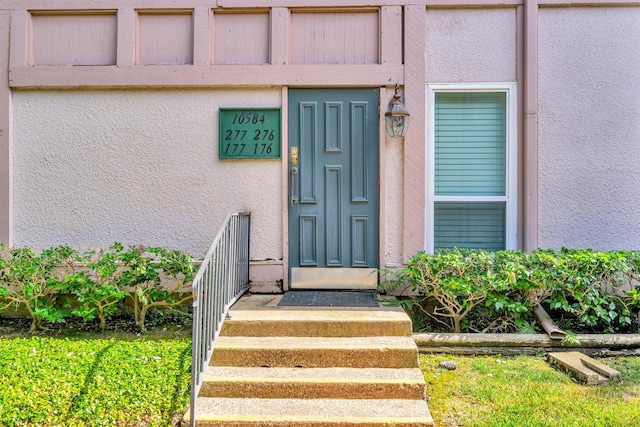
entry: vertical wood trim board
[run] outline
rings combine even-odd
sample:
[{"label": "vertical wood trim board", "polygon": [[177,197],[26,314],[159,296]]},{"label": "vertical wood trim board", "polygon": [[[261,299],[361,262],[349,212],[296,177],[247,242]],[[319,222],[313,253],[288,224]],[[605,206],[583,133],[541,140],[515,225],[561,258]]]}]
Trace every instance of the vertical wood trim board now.
[{"label": "vertical wood trim board", "polygon": [[402,26],[402,6],[383,6],[380,11],[380,64],[402,64],[403,43],[402,36],[403,31]]},{"label": "vertical wood trim board", "polygon": [[524,192],[524,179],[523,177],[525,168],[524,157],[524,122],[522,113],[524,110],[524,89],[523,85],[524,65],[524,7],[519,5],[516,9],[516,69],[517,91],[518,96],[517,103],[517,148],[518,152],[517,169],[518,182],[517,185],[518,202],[517,207],[517,248],[524,248],[524,197],[520,197]]},{"label": "vertical wood trim board", "polygon": [[426,37],[415,37],[414,34],[424,34],[426,26],[426,8],[422,5],[406,5],[405,10],[405,78],[404,95],[405,105],[409,113],[413,112],[409,129],[404,139],[405,148],[404,200],[404,247],[403,256],[405,264],[417,251],[425,249],[425,166],[426,162],[425,153],[425,144],[426,126],[424,113],[426,105],[425,67]]},{"label": "vertical wood trim board", "polygon": [[212,51],[211,27],[210,23],[211,19],[211,9],[207,7],[196,7],[193,12],[194,40],[193,65],[208,65],[211,63]]},{"label": "vertical wood trim board", "polygon": [[283,262],[283,272],[284,276],[283,283],[283,290],[286,291],[290,289],[289,276],[289,267],[290,263],[289,256],[289,181],[289,144],[288,121],[288,111],[289,107],[288,98],[288,87],[283,86],[281,92],[281,146],[282,150],[281,159],[282,200],[282,224],[283,252],[282,256]]},{"label": "vertical wood trim board", "polygon": [[385,119],[386,105],[388,104],[387,95],[387,91],[385,87],[381,87],[379,97],[379,115],[378,119],[379,123],[379,183],[378,188],[380,204],[379,209],[379,255],[380,267],[386,267],[386,242],[387,240],[386,233],[386,155],[387,155]]},{"label": "vertical wood trim board", "polygon": [[[0,11],[0,79],[3,83],[0,86],[0,242],[8,245],[12,245],[11,202],[11,119],[11,91],[8,83],[9,79],[8,71],[9,61],[10,32],[11,12],[7,11]],[[21,14],[18,14],[20,19],[25,16]]]},{"label": "vertical wood trim board", "polygon": [[290,62],[289,52],[290,38],[290,13],[288,8],[283,8],[273,7],[270,12],[270,21],[271,26],[270,31],[270,37],[271,41],[270,46],[270,63],[284,65]]},{"label": "vertical wood trim board", "polygon": [[538,118],[538,0],[525,0],[524,52],[524,146],[524,162],[525,166],[524,175],[524,250],[530,251],[538,247],[538,129],[537,124]]},{"label": "vertical wood trim board", "polygon": [[11,47],[7,53],[10,55],[10,66],[15,67],[24,66],[32,64],[32,55],[30,30],[29,19],[29,13],[25,10],[16,10],[11,12],[8,20],[7,29],[10,33],[9,40],[3,46]]},{"label": "vertical wood trim board", "polygon": [[137,41],[136,29],[137,27],[137,15],[135,10],[131,8],[124,8],[117,11],[117,65],[124,66],[134,65],[136,63],[137,49],[136,45]]}]

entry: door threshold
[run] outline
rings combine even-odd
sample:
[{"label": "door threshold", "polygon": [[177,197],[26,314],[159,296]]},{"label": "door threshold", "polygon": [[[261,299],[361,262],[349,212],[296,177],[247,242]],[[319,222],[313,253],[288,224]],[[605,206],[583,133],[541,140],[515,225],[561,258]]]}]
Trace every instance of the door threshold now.
[{"label": "door threshold", "polygon": [[314,268],[292,267],[290,278],[290,289],[316,289],[363,290],[373,290],[377,289],[378,279],[377,269],[369,268]]}]

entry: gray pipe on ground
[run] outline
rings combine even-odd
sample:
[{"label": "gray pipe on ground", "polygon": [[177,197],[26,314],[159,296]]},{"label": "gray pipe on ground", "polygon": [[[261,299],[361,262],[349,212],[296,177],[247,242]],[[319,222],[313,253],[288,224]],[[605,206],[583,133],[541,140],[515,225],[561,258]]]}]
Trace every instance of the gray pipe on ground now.
[{"label": "gray pipe on ground", "polygon": [[542,306],[538,304],[534,308],[534,313],[540,324],[552,340],[553,339],[558,339],[560,340],[566,338],[566,333],[562,330],[556,325]]}]

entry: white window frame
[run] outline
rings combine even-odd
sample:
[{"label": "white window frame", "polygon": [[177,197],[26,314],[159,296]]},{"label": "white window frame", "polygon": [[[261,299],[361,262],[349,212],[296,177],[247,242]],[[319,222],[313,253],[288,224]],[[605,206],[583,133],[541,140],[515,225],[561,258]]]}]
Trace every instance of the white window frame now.
[{"label": "white window frame", "polygon": [[[427,128],[426,137],[426,157],[425,161],[426,169],[425,177],[426,181],[425,216],[426,220],[425,231],[426,253],[434,253],[434,214],[435,202],[439,201],[458,202],[506,202],[505,225],[505,249],[517,249],[518,235],[517,237],[518,178],[517,171],[518,167],[517,148],[517,82],[475,82],[473,83],[442,83],[426,84],[426,107],[425,111]],[[435,96],[436,92],[502,92],[506,94],[506,181],[505,196],[435,196]]]}]

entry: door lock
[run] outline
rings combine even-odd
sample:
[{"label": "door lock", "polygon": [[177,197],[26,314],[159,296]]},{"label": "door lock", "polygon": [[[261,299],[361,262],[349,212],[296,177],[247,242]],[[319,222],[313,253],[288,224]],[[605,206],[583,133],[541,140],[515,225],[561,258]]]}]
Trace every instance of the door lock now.
[{"label": "door lock", "polygon": [[290,147],[290,159],[291,165],[297,165],[298,163],[298,147],[294,146],[295,147]]}]

